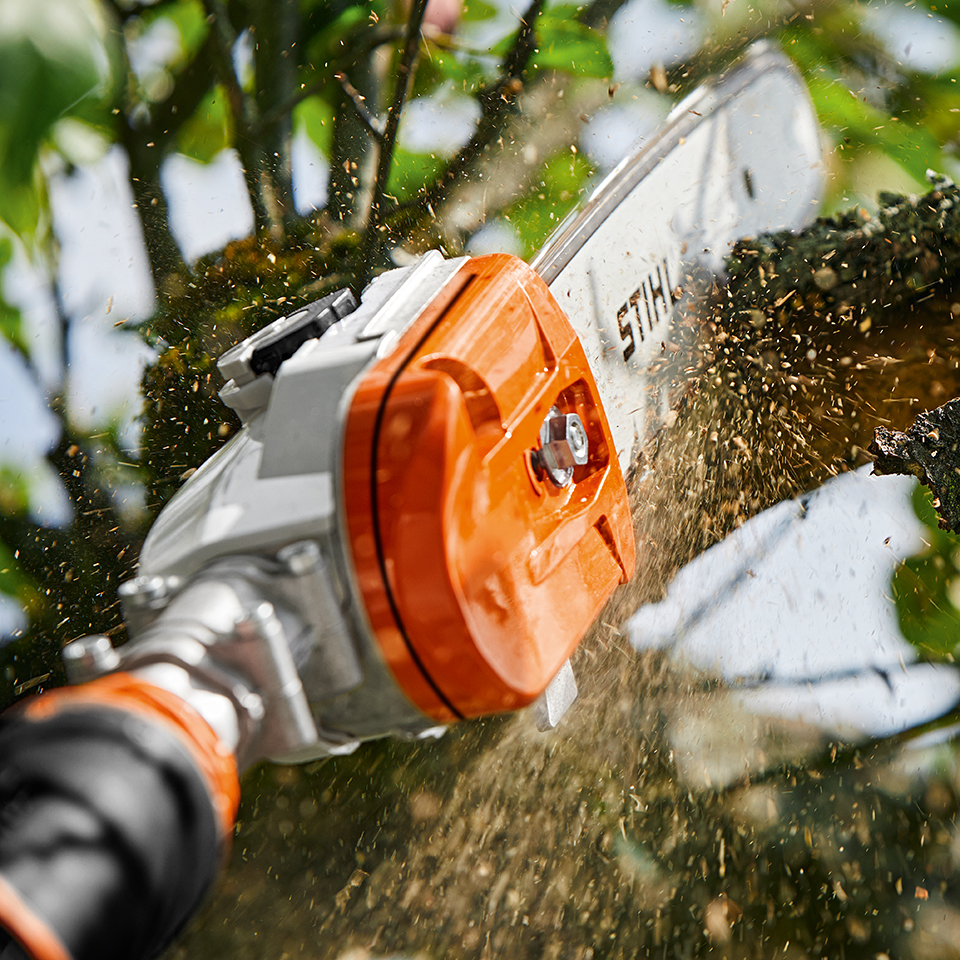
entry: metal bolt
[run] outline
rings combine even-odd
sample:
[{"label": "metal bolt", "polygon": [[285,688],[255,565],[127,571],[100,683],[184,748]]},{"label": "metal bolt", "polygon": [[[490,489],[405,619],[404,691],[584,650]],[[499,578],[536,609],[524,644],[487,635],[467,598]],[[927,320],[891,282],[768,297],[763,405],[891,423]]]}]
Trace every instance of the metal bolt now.
[{"label": "metal bolt", "polygon": [[293,576],[304,576],[314,572],[322,566],[322,557],[319,545],[314,540],[304,540],[289,544],[278,551],[277,558]]},{"label": "metal bolt", "polygon": [[163,606],[179,584],[179,578],[154,575],[138,577],[119,585],[117,592],[125,608],[136,609],[157,609]]},{"label": "metal bolt", "polygon": [[576,414],[562,414],[557,407],[552,407],[540,430],[539,436],[540,446],[536,453],[536,463],[556,486],[563,487],[572,481],[575,466],[587,463],[589,455],[589,440],[581,418]]},{"label": "metal bolt", "polygon": [[119,653],[115,650],[109,637],[102,635],[91,635],[74,640],[64,646],[61,653],[69,683],[82,683],[115,670],[120,662]]}]

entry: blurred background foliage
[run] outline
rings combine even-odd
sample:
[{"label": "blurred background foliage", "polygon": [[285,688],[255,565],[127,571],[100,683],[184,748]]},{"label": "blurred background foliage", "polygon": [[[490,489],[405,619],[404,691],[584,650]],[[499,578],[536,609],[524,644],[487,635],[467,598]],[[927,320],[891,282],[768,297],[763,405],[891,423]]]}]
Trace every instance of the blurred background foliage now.
[{"label": "blurred background foliage", "polygon": [[918,553],[906,559],[895,572],[892,585],[892,593],[896,606],[901,632],[925,660],[956,663],[956,651],[960,634],[960,545],[953,534],[940,528],[929,488],[918,485],[913,494],[913,508],[923,525],[924,548]]},{"label": "blurred background foliage", "polygon": [[[674,102],[761,37],[778,42],[802,70],[823,125],[828,163],[826,210],[873,203],[878,189],[921,192],[926,169],[960,172],[960,3],[749,0],[595,0],[578,4],[533,0],[518,14],[514,5],[488,0],[331,0],[0,0],[0,276],[5,285],[25,263],[44,281],[58,321],[56,357],[41,357],[21,309],[0,285],[0,335],[57,420],[59,436],[46,458],[69,505],[68,516],[51,523],[37,507],[44,495],[23,465],[10,461],[0,472],[0,590],[23,611],[1,652],[5,701],[60,680],[57,652],[64,642],[92,630],[123,638],[115,587],[132,573],[140,541],[153,515],[192,470],[238,426],[217,400],[216,354],[253,329],[336,286],[362,286],[373,273],[437,244],[450,253],[499,249],[530,256],[589,187],[636,143],[651,135]],[[155,353],[144,374],[139,433],[114,420],[90,425],[71,408],[71,328],[77,323],[64,292],[54,187],[77,170],[119,154],[129,203],[136,209],[155,293],[154,315],[136,328]],[[242,169],[255,231],[192,263],[169,218],[171,161],[179,155],[209,165],[230,150]],[[313,209],[297,208],[292,157],[297,137],[308,140],[326,171],[326,201]]]}]

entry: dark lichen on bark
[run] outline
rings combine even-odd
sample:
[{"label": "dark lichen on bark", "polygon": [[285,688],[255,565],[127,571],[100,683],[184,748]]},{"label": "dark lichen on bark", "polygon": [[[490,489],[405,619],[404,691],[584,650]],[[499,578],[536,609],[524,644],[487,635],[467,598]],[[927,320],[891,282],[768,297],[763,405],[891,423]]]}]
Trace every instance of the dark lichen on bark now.
[{"label": "dark lichen on bark", "polygon": [[880,475],[900,474],[915,476],[934,493],[934,505],[940,517],[939,524],[942,529],[960,533],[960,429],[960,398],[921,415],[906,432],[894,431],[881,427],[876,428],[874,440],[868,450],[875,459],[873,473]]},{"label": "dark lichen on bark", "polygon": [[[721,325],[742,335],[752,326],[759,332],[770,320],[779,332],[802,332],[812,345],[828,329],[846,328],[864,334],[906,310],[915,312],[921,302],[929,319],[954,321],[960,309],[954,301],[960,264],[960,189],[948,178],[930,173],[933,189],[921,197],[881,193],[876,216],[856,208],[834,218],[821,218],[799,234],[782,232],[739,241],[728,262],[729,277],[715,311]],[[921,413],[905,432],[877,424],[867,451],[874,459],[875,474],[913,474],[933,491],[941,527],[960,534],[960,400]],[[784,336],[777,337],[782,350]]]},{"label": "dark lichen on bark", "polygon": [[337,288],[349,286],[359,235],[319,218],[290,229],[280,242],[263,235],[229,243],[223,250],[199,261],[190,272],[185,268],[166,277],[162,307],[143,331],[148,341],[160,349],[156,361],[148,366],[143,377],[143,466],[152,513],[168,500],[189,474],[238,430],[239,420],[219,401],[218,390],[224,385],[215,362],[225,350],[268,323]]},{"label": "dark lichen on bark", "polygon": [[948,280],[960,269],[960,189],[950,179],[930,172],[933,189],[921,197],[881,192],[878,197],[879,209],[875,216],[857,207],[835,217],[820,218],[799,234],[786,230],[738,241],[727,263],[729,278],[724,291],[729,300],[743,310],[760,310],[779,319],[804,314],[877,319],[884,310],[908,303]]}]

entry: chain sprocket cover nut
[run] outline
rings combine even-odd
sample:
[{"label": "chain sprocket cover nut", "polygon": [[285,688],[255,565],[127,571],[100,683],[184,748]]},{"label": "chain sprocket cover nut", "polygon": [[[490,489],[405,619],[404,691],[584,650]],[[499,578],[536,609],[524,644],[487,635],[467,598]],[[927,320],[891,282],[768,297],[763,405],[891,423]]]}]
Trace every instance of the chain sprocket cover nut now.
[{"label": "chain sprocket cover nut", "polygon": [[552,407],[540,430],[540,447],[535,453],[536,466],[558,487],[567,486],[572,480],[575,467],[587,463],[589,455],[589,440],[581,418],[575,413],[562,414],[557,407]]}]

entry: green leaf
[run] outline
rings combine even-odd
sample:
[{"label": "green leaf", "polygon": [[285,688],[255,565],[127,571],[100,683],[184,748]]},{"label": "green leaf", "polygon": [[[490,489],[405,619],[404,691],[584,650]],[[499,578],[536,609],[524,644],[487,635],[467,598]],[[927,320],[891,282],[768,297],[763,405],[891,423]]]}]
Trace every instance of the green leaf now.
[{"label": "green leaf", "polygon": [[[545,10],[540,16],[535,27],[537,46],[530,63],[530,70],[556,70],[579,76],[610,77],[614,69],[603,36],[596,30],[586,27],[575,18],[581,7],[574,4],[565,4]],[[515,34],[505,38],[493,48],[493,53],[501,58],[513,47]]]},{"label": "green leaf", "polygon": [[925,182],[926,169],[939,169],[941,157],[940,145],[929,131],[892,117],[866,102],[834,78],[815,76],[808,78],[808,86],[821,123],[826,126],[835,128],[840,135],[860,145],[878,147],[899,163],[920,183]]},{"label": "green leaf", "polygon": [[27,518],[30,508],[29,482],[22,472],[4,465],[0,470],[0,513],[10,517]]},{"label": "green leaf", "polygon": [[443,49],[431,46],[430,56],[421,59],[415,79],[414,94],[418,96],[426,94],[440,82],[445,80],[452,83],[458,91],[467,94],[474,93],[495,76],[496,61],[490,57],[483,58],[465,49],[459,48]]},{"label": "green leaf", "polygon": [[556,70],[579,76],[610,77],[613,72],[613,65],[603,37],[599,32],[585,26],[573,17],[576,7],[566,7],[558,9],[552,9],[543,14],[536,29],[538,48],[530,61],[534,70]]},{"label": "green leaf", "polygon": [[524,256],[528,258],[534,254],[577,202],[587,180],[594,172],[592,165],[581,155],[562,150],[543,165],[534,179],[535,187],[524,197],[504,209],[503,217],[516,228],[524,249]]},{"label": "green leaf", "polygon": [[923,658],[936,660],[953,657],[960,639],[960,612],[954,602],[960,597],[960,571],[958,565],[960,541],[940,529],[928,488],[918,485],[913,496],[914,510],[925,526],[924,539],[930,544],[922,553],[906,559],[893,574],[892,589],[902,634],[918,651]]},{"label": "green leaf", "polygon": [[496,15],[498,11],[498,7],[486,0],[466,0],[463,5],[461,15],[461,22],[466,23],[475,23],[490,19]]},{"label": "green leaf", "polygon": [[22,606],[28,606],[35,599],[36,591],[34,583],[22,570],[14,555],[6,545],[0,542],[0,593],[4,594],[21,602]]},{"label": "green leaf", "polygon": [[905,116],[928,131],[941,144],[955,141],[960,133],[960,77],[954,73],[936,76],[915,75],[899,94],[896,109],[901,116]]},{"label": "green leaf", "polygon": [[320,18],[319,28],[307,43],[307,52],[306,63],[327,66],[343,57],[344,53],[352,49],[365,30],[372,28],[383,16],[382,3],[355,3],[347,6],[330,16],[331,11],[328,4],[321,4],[320,9],[312,16]]},{"label": "green leaf", "polygon": [[401,202],[412,198],[424,188],[424,184],[433,180],[443,167],[444,159],[434,154],[413,153],[398,146],[394,150],[391,168],[385,193]]},{"label": "green leaf", "polygon": [[177,144],[179,151],[189,157],[203,163],[209,163],[222,150],[232,144],[232,121],[224,89],[218,85],[209,92],[194,113],[178,131]]},{"label": "green leaf", "polygon": [[0,143],[0,215],[18,233],[35,228],[39,203],[32,180],[37,157],[54,124],[63,117],[78,113],[86,100],[107,98],[112,91],[115,44],[109,40],[100,8],[87,0],[0,0]]},{"label": "green leaf", "polygon": [[44,194],[35,177],[24,183],[4,182],[5,178],[0,174],[0,218],[12,231],[29,245],[30,239],[37,229],[44,206]]},{"label": "green leaf", "polygon": [[329,153],[333,128],[333,110],[329,103],[320,97],[316,96],[309,98],[298,104],[294,111],[294,118],[295,126],[299,129],[303,129],[325,157],[329,157]]}]

